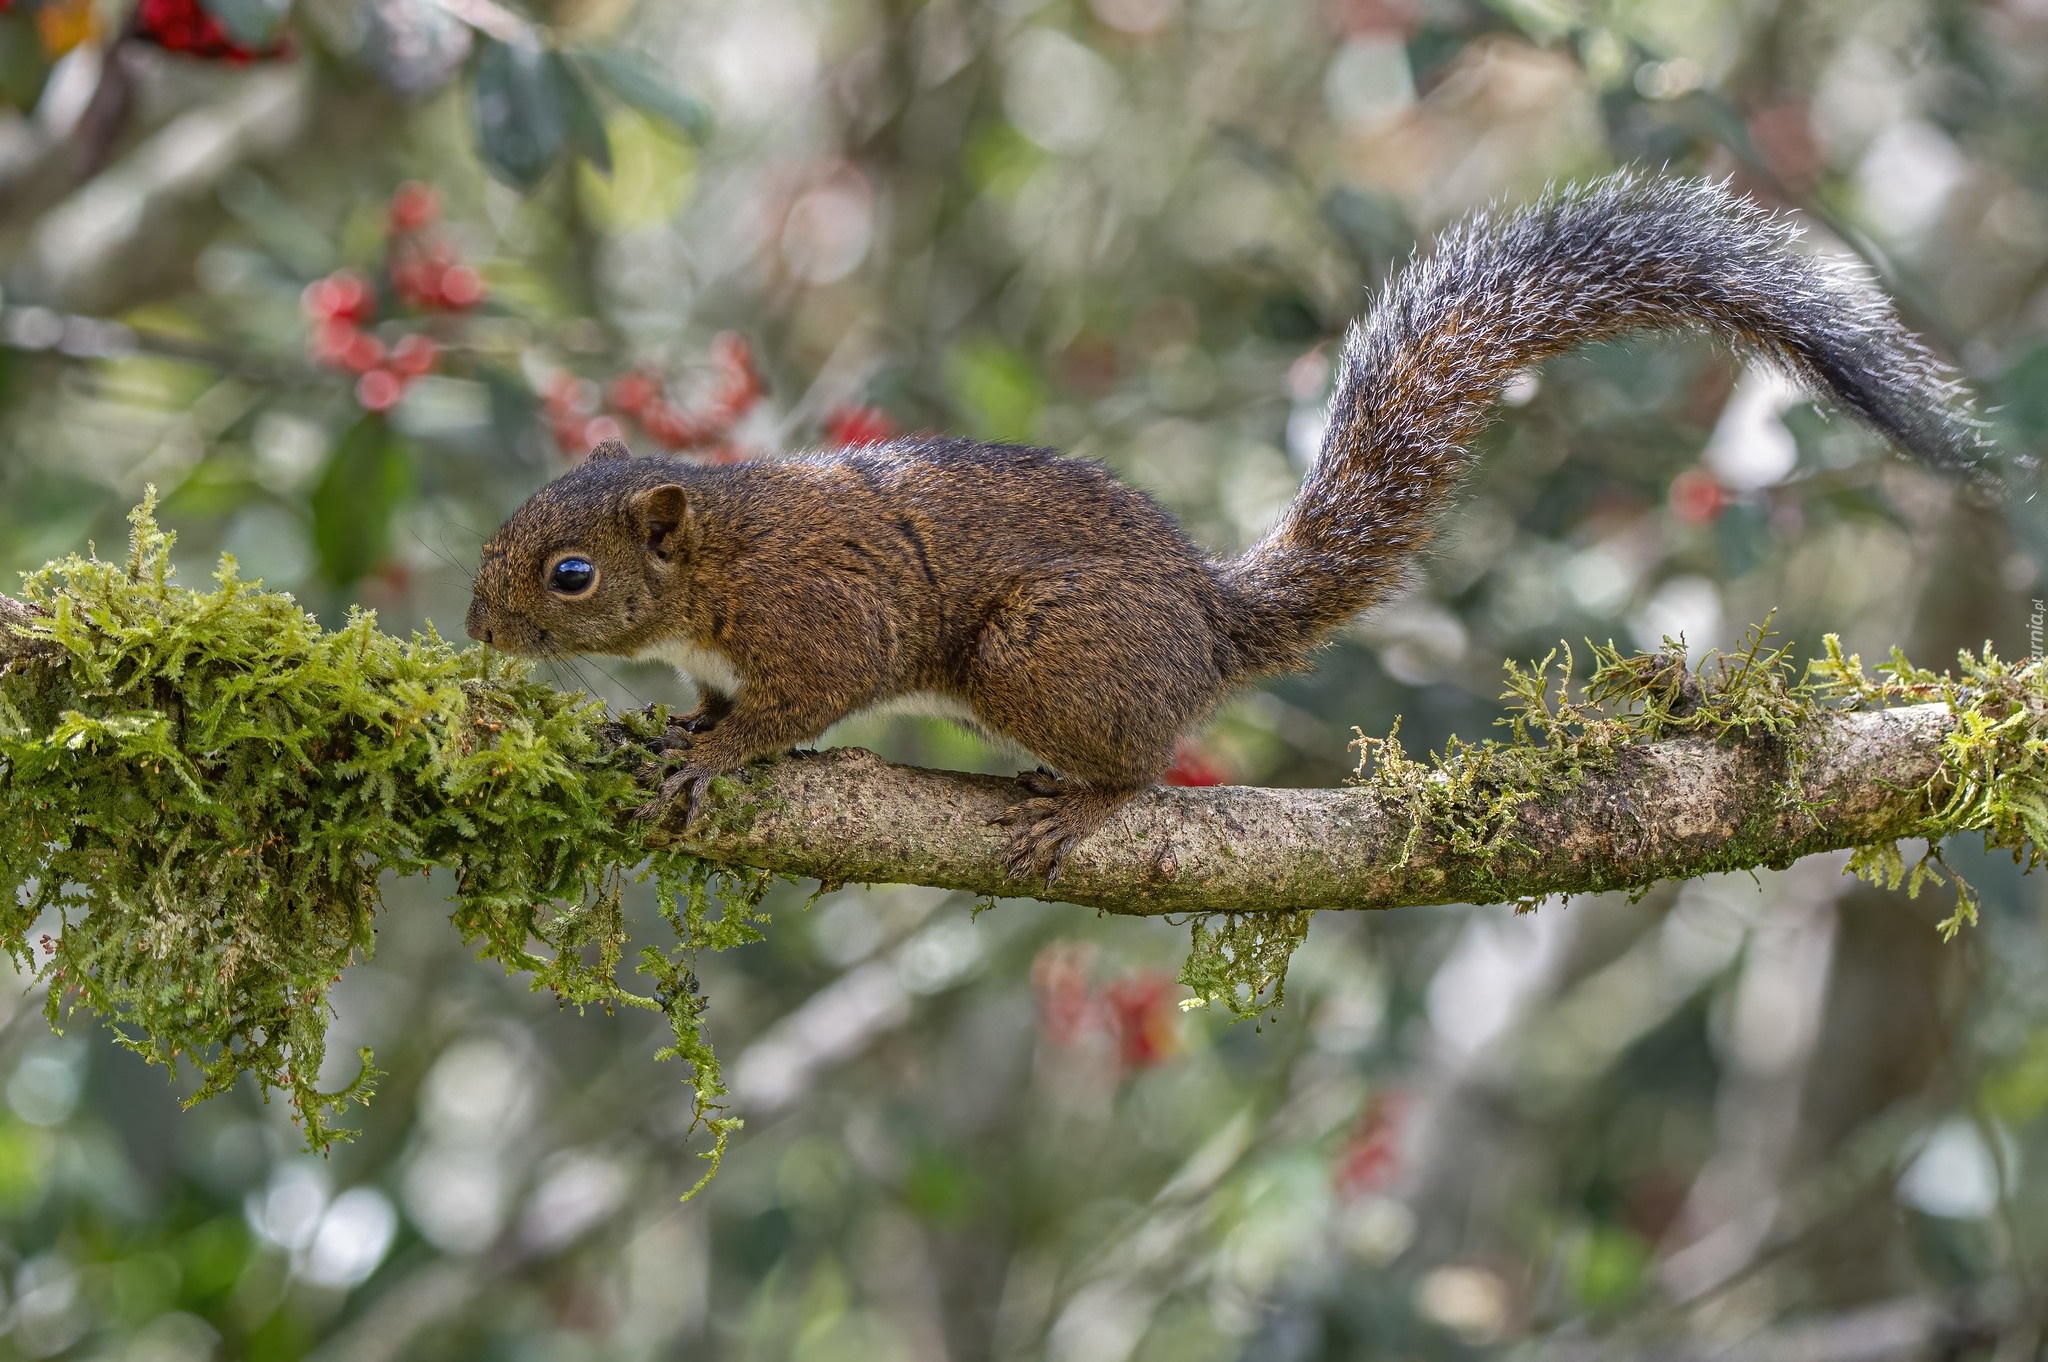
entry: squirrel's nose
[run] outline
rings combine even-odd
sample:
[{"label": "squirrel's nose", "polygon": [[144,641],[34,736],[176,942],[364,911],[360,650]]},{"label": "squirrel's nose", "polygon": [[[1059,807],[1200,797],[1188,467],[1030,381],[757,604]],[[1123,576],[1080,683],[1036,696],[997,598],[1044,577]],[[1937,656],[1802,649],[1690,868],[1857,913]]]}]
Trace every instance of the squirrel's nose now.
[{"label": "squirrel's nose", "polygon": [[473,639],[486,644],[493,644],[493,633],[487,624],[481,600],[473,600],[466,617],[466,633]]}]

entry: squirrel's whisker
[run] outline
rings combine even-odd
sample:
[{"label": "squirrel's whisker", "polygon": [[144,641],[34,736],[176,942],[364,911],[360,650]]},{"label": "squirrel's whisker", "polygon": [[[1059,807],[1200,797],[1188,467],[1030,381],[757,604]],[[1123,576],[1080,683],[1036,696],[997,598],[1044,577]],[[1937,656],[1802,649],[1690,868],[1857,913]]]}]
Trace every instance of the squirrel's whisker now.
[{"label": "squirrel's whisker", "polygon": [[464,562],[447,550],[445,544],[438,547],[429,543],[416,528],[412,533],[414,541],[447,566],[457,571],[474,587],[476,574],[467,567]]}]

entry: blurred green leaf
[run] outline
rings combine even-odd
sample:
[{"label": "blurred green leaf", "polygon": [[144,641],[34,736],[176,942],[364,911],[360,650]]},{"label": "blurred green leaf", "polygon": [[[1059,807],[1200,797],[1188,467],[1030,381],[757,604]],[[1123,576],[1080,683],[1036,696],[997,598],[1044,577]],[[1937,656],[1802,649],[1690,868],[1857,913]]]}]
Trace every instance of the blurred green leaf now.
[{"label": "blurred green leaf", "polygon": [[540,461],[534,457],[535,439],[542,404],[529,385],[519,376],[495,365],[478,364],[477,376],[485,385],[488,396],[490,420],[496,451],[523,465],[531,466]]},{"label": "blurred green leaf", "polygon": [[1319,216],[1359,266],[1369,274],[1376,274],[1407,253],[1415,239],[1415,233],[1398,201],[1387,195],[1341,185],[1325,196],[1319,205]]},{"label": "blurred green leaf", "polygon": [[486,40],[476,65],[474,111],[482,157],[494,174],[523,191],[533,188],[553,164],[570,133],[558,67],[560,58],[539,49]]},{"label": "blurred green leaf", "polygon": [[1997,383],[1998,419],[2017,428],[2022,437],[2035,442],[2048,435],[2048,345],[2037,345],[2013,363]]},{"label": "blurred green leaf", "polygon": [[2048,1030],[2036,1030],[2024,1046],[1984,1080],[1981,1091],[1985,1106],[1993,1114],[2015,1127],[2023,1126],[2035,1119],[2048,1105]]},{"label": "blurred green leaf", "polygon": [[37,33],[31,19],[26,13],[0,13],[0,103],[24,110],[32,108],[40,95],[48,69]]},{"label": "blurred green leaf", "polygon": [[167,511],[178,515],[227,516],[267,494],[251,477],[245,461],[212,455],[195,464],[164,502]]},{"label": "blurred green leaf", "polygon": [[0,1212],[15,1214],[31,1209],[45,1194],[53,1171],[53,1143],[46,1131],[10,1119],[0,1119]]},{"label": "blurred green leaf", "polygon": [[959,1226],[971,1220],[981,1199],[971,1170],[956,1158],[934,1149],[922,1152],[903,1180],[900,1190],[904,1203],[920,1218],[943,1225]]},{"label": "blurred green leaf", "polygon": [[571,64],[558,54],[550,53],[549,61],[554,74],[570,142],[575,151],[608,176],[612,168],[611,150],[603,118]]},{"label": "blurred green leaf", "polygon": [[1024,357],[991,336],[963,342],[946,357],[945,372],[947,386],[974,433],[982,439],[1024,442],[1034,438],[1044,403],[1044,389],[1038,372]]},{"label": "blurred green leaf", "polygon": [[675,86],[654,63],[636,53],[591,49],[577,49],[572,52],[573,61],[624,103],[645,114],[663,120],[698,141],[709,133],[712,120],[707,106]]},{"label": "blurred green leaf", "polygon": [[962,166],[969,183],[1002,202],[1012,202],[1050,155],[1007,122],[992,122],[983,125],[970,137],[961,154]]},{"label": "blurred green leaf", "polygon": [[240,1217],[221,1216],[204,1222],[185,1234],[173,1247],[183,1269],[184,1289],[189,1299],[203,1300],[225,1292],[235,1284],[251,1254],[250,1236]]},{"label": "blurred green leaf", "polygon": [[1578,1237],[1571,1250],[1571,1280],[1574,1293],[1586,1308],[1596,1311],[1611,1310],[1627,1304],[1640,1291],[1650,1256],[1649,1247],[1640,1236],[1616,1226],[1594,1226]]},{"label": "blurred green leaf", "polygon": [[367,415],[343,436],[312,494],[313,538],[322,577],[337,586],[353,583],[375,568],[387,554],[391,517],[411,490],[413,469],[404,449],[393,437],[383,416]]},{"label": "blurred green leaf", "polygon": [[307,278],[327,273],[335,267],[337,251],[333,241],[260,173],[244,168],[223,179],[217,194],[222,207],[251,232],[257,241],[286,267]]},{"label": "blurred green leaf", "polygon": [[1300,343],[1319,339],[1324,333],[1324,328],[1309,301],[1296,291],[1269,295],[1260,301],[1252,324],[1257,333],[1283,342]]},{"label": "blurred green leaf", "polygon": [[1488,0],[1489,7],[1502,15],[1539,43],[1549,43],[1569,32],[1584,20],[1579,6],[1564,0]]}]

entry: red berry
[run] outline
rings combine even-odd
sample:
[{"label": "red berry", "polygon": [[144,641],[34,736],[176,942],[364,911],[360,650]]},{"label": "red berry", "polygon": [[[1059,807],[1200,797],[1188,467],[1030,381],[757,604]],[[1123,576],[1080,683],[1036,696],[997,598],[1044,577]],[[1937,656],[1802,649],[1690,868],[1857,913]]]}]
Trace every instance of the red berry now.
[{"label": "red berry", "polygon": [[720,419],[729,424],[752,407],[766,389],[755,365],[750,344],[743,335],[733,332],[724,332],[714,337],[711,348],[712,361],[722,371],[710,399],[714,419]]},{"label": "red berry", "polygon": [[386,353],[384,345],[372,335],[356,331],[339,359],[341,366],[360,374],[376,369],[384,362]]},{"label": "red berry", "polygon": [[1220,766],[1198,748],[1188,744],[1177,751],[1175,761],[1163,778],[1165,784],[1189,787],[1203,787],[1218,786],[1225,783],[1225,776]]},{"label": "red berry", "polygon": [[609,416],[600,415],[590,420],[583,426],[582,436],[588,449],[608,440],[618,440],[623,436],[623,432],[617,420]]},{"label": "red berry", "polygon": [[1164,1061],[1178,1048],[1177,1011],[1172,996],[1174,985],[1171,975],[1148,971],[1119,980],[1107,987],[1103,997],[1119,1042],[1120,1055],[1126,1068],[1150,1067]]},{"label": "red berry", "polygon": [[584,421],[572,418],[552,420],[549,424],[551,433],[561,453],[573,457],[580,457],[588,452],[590,446],[584,439]]},{"label": "red berry", "polygon": [[1375,1191],[1393,1182],[1400,1171],[1401,1157],[1401,1134],[1408,1107],[1406,1095],[1392,1091],[1371,1103],[1362,1117],[1358,1129],[1339,1153],[1334,1178],[1339,1194],[1354,1196]]},{"label": "red berry", "polygon": [[393,195],[389,208],[389,223],[392,233],[407,234],[419,232],[437,220],[440,215],[440,202],[436,191],[427,185],[414,180],[401,185]]},{"label": "red berry", "polygon": [[407,260],[392,266],[391,275],[394,289],[407,306],[420,309],[433,308],[438,300],[440,268],[428,260]]},{"label": "red berry", "polygon": [[141,0],[136,12],[134,30],[137,37],[167,50],[204,58],[217,58],[241,65],[259,58],[280,57],[288,54],[288,46],[282,41],[267,49],[260,50],[244,47],[234,42],[216,20],[195,0]]},{"label": "red berry", "polygon": [[378,412],[385,411],[396,405],[405,393],[406,383],[402,378],[386,369],[372,369],[363,374],[356,385],[356,396],[360,405],[368,410]]},{"label": "red berry", "polygon": [[630,415],[640,415],[661,398],[661,387],[657,381],[645,373],[635,371],[620,376],[611,383],[608,396],[611,404]]},{"label": "red berry", "polygon": [[566,371],[561,371],[550,381],[544,396],[544,402],[551,418],[571,416],[584,417],[597,412],[599,394],[595,384]]},{"label": "red berry", "polygon": [[302,293],[302,307],[309,317],[319,320],[369,321],[375,314],[375,296],[366,280],[351,271],[342,270],[329,275],[308,285]]},{"label": "red berry", "polygon": [[1729,503],[1726,491],[1711,475],[1697,467],[1680,473],[1673,481],[1669,490],[1668,501],[1673,513],[1688,523],[1702,525],[1714,521]]},{"label": "red berry", "polygon": [[481,276],[474,268],[463,264],[449,266],[440,276],[438,291],[440,304],[451,310],[465,310],[479,303],[485,296],[485,286]]},{"label": "red berry", "polygon": [[392,349],[390,357],[391,367],[397,373],[409,378],[415,378],[432,371],[439,359],[438,345],[429,337],[415,332],[401,338]]},{"label": "red berry", "polygon": [[614,378],[607,395],[611,407],[633,417],[656,442],[670,449],[702,451],[705,458],[722,463],[746,458],[745,451],[725,438],[739,417],[753,406],[765,389],[755,369],[749,342],[735,333],[723,333],[712,341],[712,359],[718,370],[711,392],[692,409],[679,409],[664,401],[660,377],[640,370]]},{"label": "red berry", "polygon": [[665,404],[656,404],[642,413],[641,420],[644,428],[659,443],[672,448],[688,448],[702,443],[714,433],[707,424]]},{"label": "red berry", "polygon": [[1070,1045],[1078,1038],[1094,1011],[1087,974],[1090,952],[1086,946],[1070,942],[1058,941],[1043,948],[1032,964],[1031,979],[1037,998],[1041,1028],[1047,1040],[1058,1046]]},{"label": "red berry", "polygon": [[336,367],[343,366],[348,351],[360,334],[354,324],[345,320],[322,321],[313,333],[311,350],[317,362]]}]

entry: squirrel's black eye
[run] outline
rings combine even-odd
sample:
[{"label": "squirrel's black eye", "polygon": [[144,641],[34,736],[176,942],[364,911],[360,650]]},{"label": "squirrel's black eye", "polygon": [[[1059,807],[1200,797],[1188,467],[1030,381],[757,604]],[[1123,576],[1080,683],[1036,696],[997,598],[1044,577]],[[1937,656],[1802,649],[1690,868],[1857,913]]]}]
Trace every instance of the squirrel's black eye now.
[{"label": "squirrel's black eye", "polygon": [[597,569],[589,560],[579,557],[567,557],[558,562],[550,569],[548,584],[555,591],[572,595],[579,594],[590,588],[597,576]]}]

